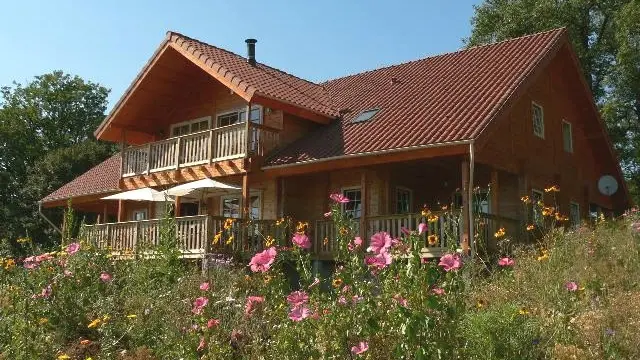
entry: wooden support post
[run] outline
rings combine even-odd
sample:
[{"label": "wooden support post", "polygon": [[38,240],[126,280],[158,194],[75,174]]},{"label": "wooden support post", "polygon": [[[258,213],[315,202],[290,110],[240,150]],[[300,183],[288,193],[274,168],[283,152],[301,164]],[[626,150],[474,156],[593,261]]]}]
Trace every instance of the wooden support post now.
[{"label": "wooden support post", "polygon": [[464,254],[468,254],[470,249],[469,244],[469,237],[471,226],[469,216],[469,207],[472,201],[468,196],[469,178],[469,162],[466,158],[465,160],[461,162],[461,174],[462,182],[461,186],[462,208],[463,230],[462,229],[461,247]]},{"label": "wooden support post", "polygon": [[276,218],[280,218],[284,217],[284,178],[282,177],[278,177],[275,179],[276,185]]},{"label": "wooden support post", "polygon": [[359,235],[362,237],[368,237],[366,228],[367,222],[366,220],[368,203],[367,178],[367,170],[363,168],[361,175],[360,183],[361,191],[361,205],[360,228]]},{"label": "wooden support post", "polygon": [[181,212],[181,201],[180,203],[181,197],[179,196],[175,196],[174,209],[174,217],[179,217]]},{"label": "wooden support post", "polygon": [[102,220],[103,218],[103,223],[107,223],[108,221],[108,206],[105,202],[105,204],[103,204],[103,215]]},{"label": "wooden support post", "polygon": [[154,218],[154,214],[153,213],[155,209],[154,202],[150,201],[148,203],[147,216],[147,220]]},{"label": "wooden support post", "polygon": [[249,158],[250,156],[250,152],[251,146],[250,142],[252,137],[250,124],[251,120],[251,108],[252,104],[249,100],[248,105],[248,107],[246,115],[246,120],[245,127],[246,137],[245,142],[246,140],[245,153],[245,158]]},{"label": "wooden support post", "polygon": [[[251,204],[250,203],[249,179],[247,173],[244,173],[242,180],[242,198],[241,202],[242,218],[246,222],[249,218],[249,213]],[[241,230],[241,239],[240,244],[243,251],[245,250],[248,243],[247,234],[247,227],[242,225]]]},{"label": "wooden support post", "polygon": [[[490,205],[490,212],[492,215],[499,216],[499,173],[497,169],[493,168],[492,167],[490,177],[490,197],[489,201]],[[490,235],[495,233],[501,225],[496,223],[494,228],[489,229],[489,235],[487,241],[487,250],[491,253],[495,253],[497,250],[497,242],[495,237]]]},{"label": "wooden support post", "polygon": [[117,222],[123,222],[124,220],[125,213],[124,204],[124,200],[118,200],[118,207]]}]

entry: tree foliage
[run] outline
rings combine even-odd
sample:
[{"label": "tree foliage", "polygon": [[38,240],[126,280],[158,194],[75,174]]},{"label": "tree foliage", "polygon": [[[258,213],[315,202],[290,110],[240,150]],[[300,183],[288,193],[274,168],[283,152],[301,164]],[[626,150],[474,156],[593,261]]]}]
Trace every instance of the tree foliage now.
[{"label": "tree foliage", "polygon": [[622,167],[636,201],[640,200],[640,0],[486,0],[475,8],[475,14],[471,21],[473,28],[471,36],[465,42],[470,46],[494,42],[560,27],[566,27],[573,46],[579,58],[583,72],[599,106],[621,161]]},{"label": "tree foliage", "polygon": [[102,86],[59,71],[36,77],[26,85],[15,83],[11,86],[2,87],[0,91],[0,143],[3,149],[0,153],[0,200],[0,239],[14,240],[19,237],[30,236],[37,241],[44,241],[45,234],[51,230],[37,215],[37,201],[98,163],[114,151],[110,145],[100,144],[93,139],[92,132],[104,118],[109,90]]}]

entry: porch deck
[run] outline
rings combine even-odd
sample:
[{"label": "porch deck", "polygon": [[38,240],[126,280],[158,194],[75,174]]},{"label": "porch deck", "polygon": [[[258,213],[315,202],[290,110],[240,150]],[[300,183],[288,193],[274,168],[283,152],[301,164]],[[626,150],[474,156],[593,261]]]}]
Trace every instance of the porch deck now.
[{"label": "porch deck", "polygon": [[[226,218],[206,215],[173,218],[173,229],[164,224],[162,219],[158,219],[89,225],[83,225],[81,235],[100,249],[109,249],[112,253],[120,255],[133,253],[158,246],[162,231],[175,232],[178,241],[177,245],[184,258],[201,258],[208,254],[217,253],[234,253],[243,252],[251,254],[264,249],[267,236],[271,236],[276,239],[283,239],[289,247],[291,234],[285,233],[286,229],[276,226],[276,220],[254,220],[246,222],[236,221],[225,237],[216,244],[211,244],[215,234],[222,231]],[[453,247],[459,247],[463,234],[463,221],[460,213],[437,212],[428,217],[418,214],[404,214],[369,216],[362,220],[367,230],[361,235],[366,242],[375,232],[386,231],[393,237],[400,237],[404,229],[416,229],[421,222],[427,223],[427,229],[421,236],[424,245],[422,251],[423,257],[439,257]],[[331,220],[317,220],[310,223],[310,237],[313,243],[311,249],[312,255],[317,259],[332,259],[337,246],[336,236],[340,230]],[[482,214],[481,225],[482,236],[491,237],[498,228],[516,229],[518,224],[517,220]],[[354,226],[359,234],[359,222],[354,222]],[[430,245],[429,239],[430,235],[432,240]]]}]

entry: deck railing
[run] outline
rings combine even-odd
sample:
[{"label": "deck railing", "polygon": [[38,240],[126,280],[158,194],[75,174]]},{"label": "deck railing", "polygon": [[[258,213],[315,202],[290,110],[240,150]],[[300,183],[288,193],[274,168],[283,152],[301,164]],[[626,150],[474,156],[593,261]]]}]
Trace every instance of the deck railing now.
[{"label": "deck railing", "polygon": [[247,137],[247,124],[241,123],[171,138],[142,145],[124,148],[122,163],[122,177],[138,175],[179,168],[244,157],[249,155],[256,156],[264,156],[270,151],[277,147],[279,142],[279,134],[277,130],[261,125],[251,123],[248,128],[251,136]]},{"label": "deck railing", "polygon": [[[360,235],[367,244],[371,236],[376,233],[382,231],[389,233],[391,237],[396,238],[402,235],[403,229],[412,230],[417,230],[419,223],[427,223],[427,230],[421,236],[424,245],[422,251],[427,256],[437,256],[453,245],[459,245],[463,231],[463,225],[461,213],[449,212],[432,212],[430,217],[426,217],[421,214],[400,214],[369,216],[364,221],[366,228],[364,232],[359,230],[359,221],[354,221],[353,227],[356,233]],[[336,239],[339,230],[331,220],[316,220],[314,224],[313,232],[314,244],[314,252],[322,257],[330,257],[337,249]],[[432,240],[430,245],[428,237],[433,235]]]}]

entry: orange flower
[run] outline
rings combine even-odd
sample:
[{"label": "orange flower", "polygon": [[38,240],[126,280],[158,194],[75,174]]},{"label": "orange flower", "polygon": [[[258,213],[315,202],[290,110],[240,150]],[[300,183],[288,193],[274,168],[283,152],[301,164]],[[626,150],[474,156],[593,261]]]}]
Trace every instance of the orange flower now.
[{"label": "orange flower", "polygon": [[430,246],[435,246],[439,241],[438,236],[434,234],[430,235],[429,235],[427,239]]},{"label": "orange flower", "polygon": [[526,229],[527,231],[531,231],[535,229],[535,225],[531,224],[527,225]]},{"label": "orange flower", "polygon": [[544,191],[548,193],[551,192],[558,192],[560,191],[560,187],[558,185],[554,185],[548,188],[545,188]]},{"label": "orange flower", "polygon": [[83,345],[87,345],[91,343],[91,341],[87,339],[84,339],[80,341],[80,344]]},{"label": "orange flower", "polygon": [[531,200],[529,196],[523,196],[522,198],[521,196],[521,201],[526,204],[532,203],[531,202]]},{"label": "orange flower", "polygon": [[504,228],[500,228],[494,235],[495,238],[500,238],[504,236],[505,236],[506,232]]}]

